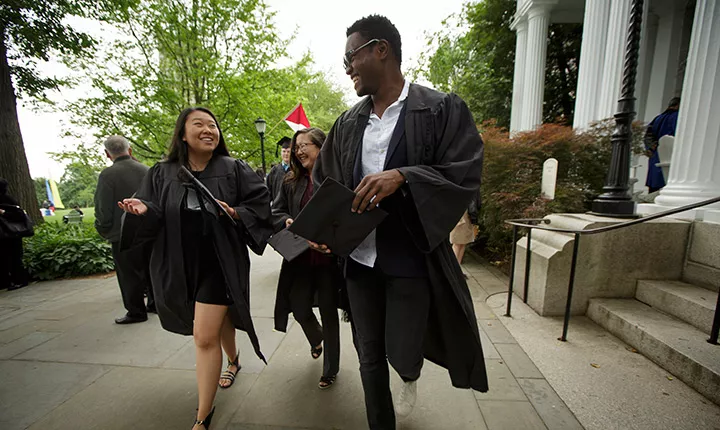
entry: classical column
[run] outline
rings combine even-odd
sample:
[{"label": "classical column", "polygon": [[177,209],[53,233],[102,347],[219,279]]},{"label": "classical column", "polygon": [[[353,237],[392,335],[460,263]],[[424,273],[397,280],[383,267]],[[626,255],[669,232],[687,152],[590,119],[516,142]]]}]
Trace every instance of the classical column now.
[{"label": "classical column", "polygon": [[510,131],[511,133],[523,130],[521,128],[522,108],[524,95],[523,92],[523,87],[525,76],[525,66],[528,30],[528,24],[526,20],[522,19],[513,26],[516,32],[516,48],[514,68],[513,90]]},{"label": "classical column", "polygon": [[527,13],[528,21],[527,48],[525,66],[525,76],[523,87],[524,100],[522,106],[522,113],[521,130],[531,130],[542,124],[543,101],[548,32],[551,6],[544,4],[531,6]]},{"label": "classical column", "polygon": [[627,33],[631,0],[612,0],[610,8],[609,22],[602,77],[600,84],[599,99],[595,118],[599,120],[612,117],[616,110],[621,86],[625,47],[625,40]]},{"label": "classical column", "polygon": [[[720,42],[720,2],[713,0],[697,0],[696,8],[677,127],[667,184],[655,201],[657,205],[668,207],[677,207],[714,197],[720,196],[720,122],[717,117],[720,110]],[[720,210],[720,203],[711,207]]]},{"label": "classical column", "polygon": [[610,11],[610,3],[606,0],[587,0],[585,6],[582,41],[577,89],[576,106],[575,105],[573,128],[583,128],[596,119],[595,114],[598,102],[598,91],[603,65],[607,39],[608,23]]}]

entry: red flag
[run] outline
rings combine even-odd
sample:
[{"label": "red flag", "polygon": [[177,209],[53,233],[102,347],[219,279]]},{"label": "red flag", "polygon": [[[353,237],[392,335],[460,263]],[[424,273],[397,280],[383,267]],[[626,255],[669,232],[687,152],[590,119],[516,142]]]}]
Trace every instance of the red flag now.
[{"label": "red flag", "polygon": [[301,103],[297,103],[299,104],[286,116],[284,120],[293,131],[301,130],[310,127],[310,123],[306,115]]}]

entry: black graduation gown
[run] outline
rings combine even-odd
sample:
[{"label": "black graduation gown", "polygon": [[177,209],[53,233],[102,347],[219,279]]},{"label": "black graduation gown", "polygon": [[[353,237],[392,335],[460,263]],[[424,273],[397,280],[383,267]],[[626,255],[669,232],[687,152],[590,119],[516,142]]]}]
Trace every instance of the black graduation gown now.
[{"label": "black graduation gown", "polygon": [[[245,162],[225,156],[214,156],[198,178],[216,198],[231,205],[240,217],[235,228],[224,216],[211,219],[212,235],[216,251],[229,293],[235,305],[229,307],[229,315],[236,328],[246,331],[258,356],[264,361],[250,315],[249,304],[249,284],[250,264],[248,248],[260,256],[271,233],[269,194],[264,182]],[[153,242],[150,263],[150,270],[157,311],[163,328],[169,331],[185,335],[193,335],[194,295],[186,281],[182,246],[181,221],[181,207],[185,189],[177,175],[180,165],[176,163],[161,162],[150,168],[135,196],[148,206],[148,213],[140,217],[127,214],[125,224],[130,216],[141,223],[137,229],[123,228],[122,236],[134,234],[134,239],[123,237],[124,242],[132,242],[132,246],[138,246],[149,241]]]},{"label": "black graduation gown", "polygon": [[[278,194],[274,201],[272,209],[272,222],[275,233],[285,229],[285,223],[288,218],[295,219],[301,210],[300,206],[302,198],[308,184],[308,179],[302,176],[294,185],[283,181]],[[286,333],[289,315],[292,311],[290,296],[294,276],[298,276],[293,267],[299,260],[288,261],[283,259],[279,276],[274,313],[275,330]],[[330,270],[338,288],[339,307],[345,310],[347,301],[345,292],[342,288],[344,284],[341,272],[334,257],[330,265],[317,267],[317,270]],[[318,307],[317,297],[313,306]]]},{"label": "black graduation gown", "polygon": [[273,202],[277,199],[284,182],[284,178],[287,172],[283,168],[281,164],[278,164],[272,167],[267,177],[267,186],[269,190],[270,194],[270,201]]},{"label": "black graduation gown", "polygon": [[[448,369],[453,386],[460,388],[471,388],[483,392],[488,390],[487,376],[472,299],[460,267],[451,249],[449,235],[479,188],[482,170],[483,143],[467,106],[458,96],[439,92],[411,83],[406,103],[405,126],[408,166],[398,169],[407,181],[398,191],[403,197],[400,211],[404,224],[418,247],[426,256],[431,286],[432,302],[425,341],[424,354],[427,359]],[[369,96],[336,119],[313,169],[314,183],[321,183],[328,176],[350,187],[353,183],[354,164],[373,104]]]}]

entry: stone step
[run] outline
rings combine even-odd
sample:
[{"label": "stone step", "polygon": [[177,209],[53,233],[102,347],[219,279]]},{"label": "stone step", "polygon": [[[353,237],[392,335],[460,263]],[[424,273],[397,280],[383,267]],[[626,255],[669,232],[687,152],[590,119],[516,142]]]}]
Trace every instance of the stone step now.
[{"label": "stone step", "polygon": [[649,280],[638,280],[636,295],[637,300],[688,323],[706,333],[710,333],[717,301],[718,293],[705,288],[679,281]]},{"label": "stone step", "polygon": [[707,343],[708,336],[691,325],[663,313],[634,299],[591,299],[589,305],[587,316],[613,334],[636,349],[648,358],[691,387],[720,406],[720,346]]}]

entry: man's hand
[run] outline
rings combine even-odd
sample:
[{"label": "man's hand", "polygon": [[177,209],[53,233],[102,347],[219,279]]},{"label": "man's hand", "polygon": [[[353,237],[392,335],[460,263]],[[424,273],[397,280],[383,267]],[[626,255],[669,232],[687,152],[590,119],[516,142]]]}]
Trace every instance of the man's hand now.
[{"label": "man's hand", "polygon": [[[239,216],[235,210],[235,209],[231,207],[226,203],[220,200],[216,200],[227,212],[231,217],[235,219],[239,219]],[[224,216],[224,213],[219,214]]]},{"label": "man's hand", "polygon": [[324,254],[331,254],[331,250],[326,246],[328,245],[318,244],[316,243],[308,240],[307,242],[311,249],[320,252]]},{"label": "man's hand", "polygon": [[356,196],[352,204],[352,212],[361,213],[366,210],[371,210],[378,206],[383,199],[397,191],[405,183],[405,177],[396,169],[391,170],[365,176],[355,190]]},{"label": "man's hand", "polygon": [[136,215],[143,215],[147,212],[148,208],[141,200],[134,198],[129,198],[118,202],[118,206],[124,211]]}]

